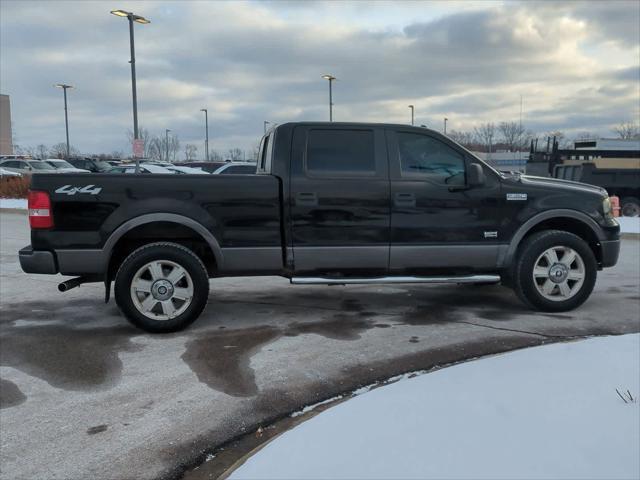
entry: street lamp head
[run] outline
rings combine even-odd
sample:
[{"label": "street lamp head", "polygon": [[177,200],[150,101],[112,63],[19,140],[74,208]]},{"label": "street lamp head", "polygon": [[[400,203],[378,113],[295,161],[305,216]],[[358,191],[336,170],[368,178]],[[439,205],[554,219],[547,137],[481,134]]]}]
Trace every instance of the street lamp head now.
[{"label": "street lamp head", "polygon": [[63,84],[55,84],[54,86],[58,88],[62,88],[64,89],[71,88],[75,88],[71,85]]},{"label": "street lamp head", "polygon": [[208,109],[200,109],[201,112],[205,112],[206,114],[207,110]]},{"label": "street lamp head", "polygon": [[133,15],[133,21],[134,21],[140,24],[147,24],[151,23],[150,20],[149,20],[144,17],[136,15]]},{"label": "street lamp head", "polygon": [[414,105],[408,105],[408,109],[409,108],[413,109],[414,107]]},{"label": "street lamp head", "polygon": [[122,10],[118,9],[119,10],[111,10],[110,13],[117,16],[122,17],[127,17],[130,15],[132,15],[132,13]]},{"label": "street lamp head", "polygon": [[324,74],[326,75],[322,75],[322,78],[330,81],[335,80],[337,78],[329,74]]}]

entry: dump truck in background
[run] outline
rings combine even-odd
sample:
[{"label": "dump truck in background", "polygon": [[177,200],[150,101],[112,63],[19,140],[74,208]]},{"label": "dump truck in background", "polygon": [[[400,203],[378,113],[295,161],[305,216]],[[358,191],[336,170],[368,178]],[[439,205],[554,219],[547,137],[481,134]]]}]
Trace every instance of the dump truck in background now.
[{"label": "dump truck in background", "polygon": [[557,138],[548,139],[546,151],[538,152],[536,144],[532,142],[530,156],[527,165],[527,174],[531,175],[546,176],[589,184],[605,188],[610,195],[619,197],[622,216],[635,217],[640,216],[640,139],[634,140],[605,139],[577,141],[574,145],[575,149],[559,149]]}]

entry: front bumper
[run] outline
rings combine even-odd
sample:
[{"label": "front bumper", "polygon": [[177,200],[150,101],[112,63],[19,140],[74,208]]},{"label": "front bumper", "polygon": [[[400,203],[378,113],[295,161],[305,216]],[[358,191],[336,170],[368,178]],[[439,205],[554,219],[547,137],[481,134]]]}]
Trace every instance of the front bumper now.
[{"label": "front bumper", "polygon": [[620,248],[620,240],[612,240],[608,241],[601,241],[602,261],[602,268],[611,267],[616,265],[619,256]]},{"label": "front bumper", "polygon": [[57,274],[58,272],[55,256],[52,252],[33,250],[31,246],[27,246],[19,251],[19,259],[22,270],[27,273],[46,274]]}]

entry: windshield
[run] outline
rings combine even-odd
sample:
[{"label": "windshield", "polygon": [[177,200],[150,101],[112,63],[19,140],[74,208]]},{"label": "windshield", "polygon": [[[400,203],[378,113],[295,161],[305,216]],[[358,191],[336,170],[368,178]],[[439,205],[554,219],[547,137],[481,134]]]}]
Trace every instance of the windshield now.
[{"label": "windshield", "polygon": [[35,170],[55,170],[52,166],[44,162],[28,162],[31,167]]},{"label": "windshield", "polygon": [[51,161],[47,162],[52,165],[55,168],[59,168],[57,169],[64,168],[75,168],[74,166],[67,162],[63,160],[55,160]]}]

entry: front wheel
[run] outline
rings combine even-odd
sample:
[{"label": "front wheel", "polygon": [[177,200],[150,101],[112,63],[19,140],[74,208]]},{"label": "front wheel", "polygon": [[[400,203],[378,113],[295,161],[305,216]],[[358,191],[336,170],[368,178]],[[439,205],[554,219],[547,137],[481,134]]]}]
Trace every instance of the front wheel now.
[{"label": "front wheel", "polygon": [[155,333],[173,332],[183,329],[195,320],[206,306],[209,286],[207,270],[199,258],[190,250],[178,244],[161,242],[149,244],[137,249],[126,258],[118,270],[115,280],[115,299],[119,307],[131,323],[148,332]]},{"label": "front wheel", "polygon": [[593,290],[597,275],[597,263],[593,252],[587,243],[576,235],[564,231],[551,230],[536,233],[527,239],[523,245],[515,267],[514,288],[520,299],[533,308],[551,312],[560,312],[573,309],[584,303]]}]

